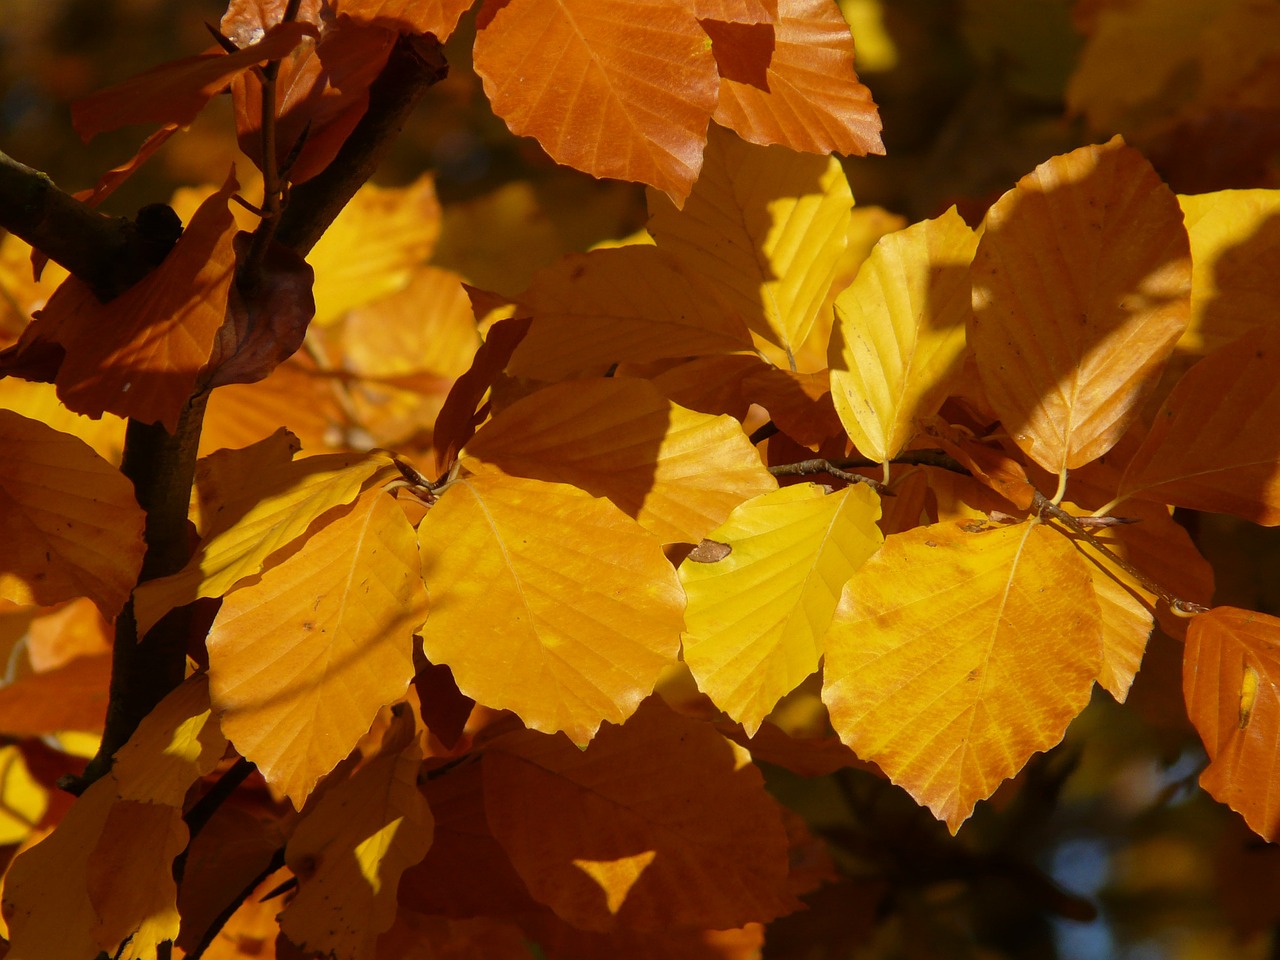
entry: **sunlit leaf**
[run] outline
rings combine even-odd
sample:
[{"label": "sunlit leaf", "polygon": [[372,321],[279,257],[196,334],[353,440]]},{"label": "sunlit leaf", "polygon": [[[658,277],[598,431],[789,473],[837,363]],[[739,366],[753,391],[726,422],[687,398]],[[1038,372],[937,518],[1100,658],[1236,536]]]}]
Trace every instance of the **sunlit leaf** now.
[{"label": "sunlit leaf", "polygon": [[281,916],[281,930],[296,946],[344,960],[372,959],[377,936],[391,927],[396,917],[398,888],[403,871],[421,860],[432,843],[432,814],[416,783],[422,755],[409,723],[409,736],[398,738],[397,744],[324,793],[295,829],[286,847],[285,862],[298,878],[299,890]]},{"label": "sunlit leaf", "polygon": [[1178,347],[1205,356],[1263,323],[1274,322],[1273,306],[1280,297],[1280,273],[1271,267],[1280,251],[1280,190],[1227,190],[1206,194],[1178,197],[1190,240],[1193,261],[1191,322]]},{"label": "sunlit leaf", "polygon": [[368,728],[379,708],[403,696],[413,672],[412,635],[426,617],[426,605],[413,531],[399,506],[381,490],[367,490],[349,510],[329,519],[290,557],[264,572],[260,579],[227,595],[208,637],[210,696],[223,730],[240,753],[256,764],[262,775],[300,808],[318,780],[346,756]]},{"label": "sunlit leaf", "polygon": [[777,14],[778,4],[777,0],[694,0],[694,10],[697,17],[703,20],[707,19],[728,22],[759,23],[771,21]]},{"label": "sunlit leaf", "polygon": [[649,192],[650,230],[658,247],[717,284],[717,289],[753,332],[793,355],[805,339],[824,300],[847,241],[848,215],[854,201],[842,169],[836,159],[795,153],[780,147],[763,147],[745,143],[729,132],[712,128],[703,172],[682,211],[656,192]]},{"label": "sunlit leaf", "polygon": [[1201,510],[1232,513],[1265,525],[1280,525],[1280,439],[1274,426],[1280,421],[1280,379],[1276,375],[1276,362],[1280,355],[1280,325],[1258,328],[1199,362],[1180,380],[1162,406],[1151,429],[1129,463],[1120,485],[1120,497],[1137,496]]},{"label": "sunlit leaf", "polygon": [[895,457],[915,435],[918,420],[936,413],[961,369],[966,323],[972,313],[969,268],[978,239],[952,207],[946,214],[881,238],[851,286],[835,300],[837,324],[832,336],[828,358],[834,404],[856,448],[866,457],[883,463]]},{"label": "sunlit leaf", "polygon": [[145,547],[142,538],[144,517],[135,500],[132,483],[81,441],[14,412],[0,409],[0,544],[0,596],[18,603],[51,604],[77,596],[90,597],[107,618],[116,616],[137,579]]},{"label": "sunlit leaf", "polygon": [[619,361],[642,362],[669,357],[687,357],[752,349],[751,337],[743,321],[732,313],[694,272],[652,245],[634,245],[570,256],[540,272],[518,302],[521,313],[534,318],[528,333],[512,357],[508,373],[546,380],[601,374]]},{"label": "sunlit leaf", "polygon": [[867,486],[857,485],[827,495],[815,484],[797,484],[751,499],[734,510],[726,522],[711,532],[708,539],[728,545],[732,551],[714,563],[682,563],[679,574],[688,596],[682,653],[701,690],[752,736],[780,698],[817,669],[825,635],[845,583],[883,541],[875,522],[879,516],[879,499]]},{"label": "sunlit leaf", "polygon": [[370,23],[391,28],[401,33],[433,34],[442,43],[451,35],[461,15],[472,6],[474,0],[343,0],[342,15],[362,23]]},{"label": "sunlit leaf", "polygon": [[[755,144],[781,144],[793,150],[822,154],[839,153],[850,155],[883,154],[880,117],[869,90],[859,82],[854,70],[854,43],[848,26],[838,7],[827,0],[778,0],[772,44],[753,49],[751,28],[741,24],[703,23],[713,42],[721,76],[720,93],[713,119]],[[758,81],[755,70],[733,69],[744,56],[756,59],[764,81]]]},{"label": "sunlit leaf", "polygon": [[0,748],[0,843],[7,845],[16,845],[26,840],[41,821],[49,805],[49,791],[34,779],[23,758],[21,747],[17,744],[10,744]]},{"label": "sunlit leaf", "polygon": [[588,743],[604,719],[619,724],[632,714],[678,651],[684,594],[656,539],[608,502],[568,485],[490,474],[459,481],[449,488],[419,526],[424,575],[433,604],[423,635],[428,660],[449,665],[461,691],[482,704],[515,711],[529,727],[547,732],[564,730],[575,743]]},{"label": "sunlit leaf", "polygon": [[991,207],[973,264],[974,310],[968,333],[988,399],[1017,444],[1037,463],[1054,473],[1092,461],[1111,448],[1137,416],[1140,402],[1153,385],[1189,318],[1190,252],[1177,200],[1142,156],[1117,138],[1104,145],[1085,147],[1043,163]]},{"label": "sunlit leaf", "polygon": [[1275,617],[1231,607],[1220,607],[1194,617],[1188,630],[1183,669],[1183,690],[1189,715],[1203,741],[1211,763],[1200,777],[1200,785],[1219,801],[1238,811],[1253,831],[1273,843],[1280,835],[1280,796],[1274,788],[1278,758],[1276,744],[1280,731],[1280,621]]},{"label": "sunlit leaf", "polygon": [[864,759],[872,760],[955,832],[977,803],[1020,769],[1033,754],[1058,744],[1069,722],[1086,706],[1102,656],[1102,619],[1087,565],[1063,536],[1034,522],[987,529],[975,521],[933,524],[891,537],[849,582],[827,639],[823,697],[840,738]]},{"label": "sunlit leaf", "polygon": [[603,5],[595,0],[487,0],[478,15],[474,63],[495,113],[518,135],[535,137],[553,159],[593,175],[647,183],[682,200],[687,195],[701,167],[706,130],[717,96],[717,76],[707,38],[688,4],[679,0],[617,0]]},{"label": "sunlit leaf", "polygon": [[350,309],[403,289],[433,250],[440,231],[440,208],[431,176],[424,175],[403,188],[385,188],[370,184],[361,187],[306,257],[315,272],[316,325],[329,326]]},{"label": "sunlit leaf", "polygon": [[602,931],[621,929],[657,932],[673,927],[730,928],[753,920],[766,921],[791,910],[794,903],[786,892],[786,837],[776,803],[764,790],[758,770],[749,763],[739,767],[733,748],[707,725],[678,716],[654,697],[622,727],[608,727],[584,750],[577,750],[566,739],[525,732],[494,743],[483,760],[485,808],[489,825],[534,895],[579,929]]},{"label": "sunlit leaf", "polygon": [[480,430],[464,452],[509,474],[575,486],[595,496],[606,497],[665,542],[698,542],[742,501],[777,487],[737,421],[725,416],[714,417],[687,410],[666,400],[649,382],[636,379],[601,378],[553,385],[509,406]]},{"label": "sunlit leaf", "polygon": [[259,573],[270,556],[304,534],[316,519],[333,507],[350,503],[364,486],[380,476],[387,477],[396,470],[384,454],[335,454],[291,460],[290,439],[278,434],[247,449],[214,453],[203,462],[203,473],[234,478],[218,487],[220,493],[202,497],[202,540],[188,564],[178,573],[143,584],[134,594],[134,608],[140,634],[145,634],[165,612],[201,597],[220,596],[240,580]]}]

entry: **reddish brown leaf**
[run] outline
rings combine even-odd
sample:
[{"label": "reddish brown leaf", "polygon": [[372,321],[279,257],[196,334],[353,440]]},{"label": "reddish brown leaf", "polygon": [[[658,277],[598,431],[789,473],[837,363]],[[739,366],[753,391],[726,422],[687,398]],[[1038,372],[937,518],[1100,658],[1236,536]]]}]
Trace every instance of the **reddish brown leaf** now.
[{"label": "reddish brown leaf", "polygon": [[796,905],[787,892],[787,839],[776,804],[764,790],[760,774],[753,765],[739,767],[733,749],[707,725],[675,715],[657,699],[648,700],[624,727],[607,726],[585,750],[577,750],[567,739],[524,732],[494,743],[484,758],[485,807],[491,828],[534,895],[579,929],[602,931],[621,929],[656,932],[675,927],[728,928],[787,914]]},{"label": "reddish brown leaf", "polygon": [[1280,835],[1280,793],[1273,788],[1280,769],[1276,744],[1280,736],[1280,618],[1230,607],[1219,607],[1194,618],[1188,630],[1183,669],[1183,689],[1188,712],[1205,745],[1211,764],[1200,776],[1200,785],[1217,799],[1238,812],[1254,832],[1273,843]]},{"label": "reddish brown leaf", "polygon": [[79,135],[86,142],[98,134],[128,125],[145,123],[189,125],[212,97],[224,88],[236,76],[264,62],[281,58],[294,49],[305,35],[314,35],[314,26],[294,22],[275,26],[256,42],[232,54],[219,51],[176,60],[140,74],[120,84],[91,95],[72,105],[72,121]]},{"label": "reddish brown leaf", "polygon": [[341,10],[343,16],[356,22],[376,25],[402,33],[432,34],[443,43],[452,34],[461,15],[472,6],[475,0],[344,0]]},{"label": "reddish brown leaf", "polygon": [[785,145],[794,150],[823,154],[835,152],[852,155],[883,154],[880,117],[869,90],[859,82],[854,70],[854,42],[839,8],[827,0],[778,0],[772,42],[756,27],[707,25],[721,73],[719,100],[713,118],[753,143]]},{"label": "reddish brown leaf", "polygon": [[534,136],[553,159],[592,175],[648,183],[682,202],[700,171],[708,121],[715,106],[718,80],[705,34],[687,3],[676,0],[517,0],[487,1],[478,16],[474,63],[494,110],[517,135]]},{"label": "reddish brown leaf", "polygon": [[201,204],[178,243],[158,268],[109,304],[101,304],[85,285],[72,277],[65,281],[16,345],[0,355],[0,363],[13,372],[34,357],[43,358],[49,350],[64,354],[55,371],[59,397],[71,410],[96,418],[107,412],[162,425],[174,432],[180,413],[194,389],[199,372],[209,359],[214,339],[223,322],[235,265],[232,241],[236,224],[226,204],[239,186],[231,175],[221,189]]}]

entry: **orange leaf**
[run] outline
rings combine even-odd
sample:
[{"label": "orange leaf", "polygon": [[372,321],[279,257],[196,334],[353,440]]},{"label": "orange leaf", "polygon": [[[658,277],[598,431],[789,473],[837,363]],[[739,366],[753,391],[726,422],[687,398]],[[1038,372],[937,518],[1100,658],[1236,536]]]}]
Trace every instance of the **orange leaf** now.
[{"label": "orange leaf", "polygon": [[[298,878],[299,890],[281,916],[281,931],[299,948],[346,960],[372,960],[376,937],[393,926],[397,907],[396,893],[404,870],[422,860],[431,845],[433,823],[431,812],[416,783],[422,756],[415,738],[370,760],[349,778],[327,789],[294,830],[286,848],[285,862]],[[411,720],[407,725],[410,738],[413,729]]]},{"label": "orange leaf", "polygon": [[1239,813],[1254,832],[1273,843],[1280,835],[1280,794],[1273,787],[1278,774],[1276,745],[1280,728],[1280,618],[1230,607],[1220,607],[1194,617],[1188,630],[1183,669],[1183,689],[1188,712],[1205,745],[1211,763],[1201,775],[1200,784],[1210,794]]},{"label": "orange leaf", "polygon": [[879,113],[868,89],[858,81],[854,68],[854,41],[840,8],[826,0],[778,0],[774,44],[758,47],[759,68],[765,68],[763,85],[726,68],[725,52],[734,50],[743,33],[754,27],[703,24],[712,38],[721,75],[719,98],[714,120],[755,144],[780,144],[798,151],[823,154],[836,153],[861,156],[884,153]]},{"label": "orange leaf", "polygon": [[107,707],[111,660],[109,653],[78,657],[65,664],[48,671],[31,674],[0,687],[0,731],[9,736],[42,736],[63,731],[101,732]]},{"label": "orange leaf", "polygon": [[843,434],[843,427],[832,400],[829,371],[804,374],[764,365],[744,379],[742,389],[748,398],[766,408],[775,425],[798,443],[815,449],[825,440]]},{"label": "orange leaf", "polygon": [[151,423],[160,422],[173,433],[180,413],[194,389],[198,374],[208,361],[215,337],[224,320],[236,263],[231,241],[237,227],[226,204],[239,185],[231,175],[223,186],[200,206],[179,241],[159,267],[110,303],[102,305],[83,283],[70,277],[55,293],[17,345],[4,353],[12,365],[28,356],[59,349],[65,353],[55,373],[59,398],[72,410],[95,418],[110,412]]},{"label": "orange leaf", "polygon": [[1069,722],[1086,706],[1101,659],[1103,622],[1086,563],[1063,536],[1035,522],[975,531],[973,522],[931,524],[890,538],[849,582],[827,639],[823,696],[840,737],[862,758],[873,762],[956,832],[977,801],[990,796],[1001,781],[1015,775],[1033,754],[1059,743]]},{"label": "orange leaf", "polygon": [[303,37],[316,33],[310,24],[292,22],[276,25],[259,41],[232,54],[220,51],[176,60],[135,76],[120,84],[93,94],[72,104],[72,123],[85,143],[98,134],[128,125],[145,123],[189,125],[212,97],[226,87],[233,77],[262,63],[283,57],[296,47]]},{"label": "orange leaf", "polygon": [[449,38],[462,14],[472,6],[474,0],[344,0],[341,10],[343,16],[357,22],[379,25],[403,33],[433,34],[441,43]]},{"label": "orange leaf", "polygon": [[534,896],[579,929],[602,931],[621,929],[656,932],[678,927],[727,928],[773,919],[797,906],[787,892],[787,839],[778,807],[765,791],[757,768],[740,764],[736,751],[707,725],[676,715],[653,697],[622,727],[608,727],[583,751],[562,738],[523,732],[493,743],[482,761],[487,820]]},{"label": "orange leaf", "polygon": [[1177,200],[1144,158],[1117,137],[1105,145],[1084,147],[1041,164],[991,207],[973,264],[974,311],[968,335],[990,403],[1015,441],[1035,461],[1055,475],[1098,458],[1113,446],[1137,416],[1139,404],[1154,383],[1188,321],[1190,308],[1190,251]]},{"label": "orange leaf", "polygon": [[750,497],[778,488],[736,420],[688,411],[666,400],[648,381],[626,378],[601,378],[552,385],[507,407],[476,434],[463,453],[512,475],[573,485],[593,495],[606,497],[664,542],[698,542],[727,517],[731,510]]},{"label": "orange leaf", "polygon": [[727,307],[696,273],[653,245],[630,245],[569,256],[537,274],[530,288],[518,300],[520,312],[533,318],[528,334],[513,354],[508,370],[512,375],[547,380],[600,375],[620,361],[640,363],[671,357],[690,357],[752,349],[751,337],[744,322]]},{"label": "orange leaf", "polygon": [[428,660],[449,665],[462,693],[487,706],[515,711],[530,728],[550,732],[563,729],[576,743],[588,743],[604,719],[619,724],[632,714],[677,653],[685,595],[657,540],[610,503],[573,486],[515,478],[493,473],[459,481],[449,487],[418,527],[424,573],[433,607],[422,634]]},{"label": "orange leaf", "polygon": [[1120,484],[1120,498],[1136,496],[1206,511],[1232,513],[1266,526],[1280,525],[1280,450],[1275,439],[1275,426],[1280,420],[1280,379],[1276,373],[1280,350],[1280,327],[1259,327],[1196,364],[1185,374],[1166,399],[1150,431],[1130,461]]},{"label": "orange leaf", "polygon": [[960,462],[974,478],[1005,498],[1020,510],[1030,509],[1036,490],[1028,479],[1023,465],[995,447],[979,442],[962,429],[947,423],[942,418],[933,416],[924,425],[924,432],[948,454]]},{"label": "orange leaf", "polygon": [[413,674],[412,635],[426,617],[426,603],[412,530],[397,503],[376,488],[363,493],[351,509],[340,513],[309,537],[297,552],[263,573],[257,582],[234,591],[225,599],[208,637],[210,695],[225,733],[242,755],[256,763],[263,776],[300,808],[318,780],[349,754],[382,706],[402,697]]},{"label": "orange leaf", "polygon": [[712,20],[736,23],[759,23],[770,22],[777,16],[778,0],[694,0],[695,15],[701,20]]},{"label": "orange leaf", "polygon": [[534,136],[553,159],[593,175],[651,184],[682,203],[699,173],[709,120],[716,101],[718,80],[707,39],[689,5],[681,0],[615,0],[604,5],[596,0],[487,0],[477,17],[474,65],[494,110],[517,135]]},{"label": "orange leaf", "polygon": [[0,543],[5,544],[0,576],[0,596],[21,604],[51,604],[77,596],[89,596],[108,619],[118,614],[136,581],[145,548],[142,539],[144,516],[135,499],[131,483],[82,441],[10,411],[0,409]]}]

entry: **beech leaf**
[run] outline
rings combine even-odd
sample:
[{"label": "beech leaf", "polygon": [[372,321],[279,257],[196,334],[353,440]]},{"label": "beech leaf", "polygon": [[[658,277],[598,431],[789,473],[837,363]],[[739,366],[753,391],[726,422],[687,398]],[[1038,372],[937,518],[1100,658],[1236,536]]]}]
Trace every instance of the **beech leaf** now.
[{"label": "beech leaf", "polygon": [[839,737],[863,759],[872,761],[956,832],[978,801],[990,796],[1002,780],[1014,776],[1034,753],[1059,743],[1069,723],[1086,706],[1102,657],[1102,618],[1087,564],[1063,536],[1035,522],[981,530],[973,521],[937,523],[892,536],[848,583],[827,638],[823,698]]},{"label": "beech leaf", "polygon": [[1106,454],[1133,422],[1190,317],[1190,249],[1177,200],[1142,155],[1116,138],[1101,146],[1087,146],[1043,163],[989,209],[973,264],[973,308],[968,337],[990,403],[1019,447],[1033,460],[1056,475]]},{"label": "beech leaf", "polygon": [[663,669],[676,659],[685,596],[656,539],[610,503],[571,486],[491,473],[458,481],[449,488],[419,526],[424,575],[433,605],[422,636],[428,660],[450,666],[460,690],[481,704],[514,711],[532,730],[565,731],[576,744],[589,742],[603,720],[621,724],[649,694]]},{"label": "beech leaf", "polygon": [[208,635],[210,697],[221,718],[222,730],[242,755],[255,763],[264,777],[300,808],[318,780],[351,752],[381,707],[402,697],[414,672],[411,637],[426,618],[427,606],[412,529],[399,506],[384,491],[366,490],[349,510],[339,509],[288,558],[264,572],[260,579],[228,594]]},{"label": "beech leaf", "polygon": [[753,498],[736,508],[725,523],[711,532],[711,540],[727,544],[732,551],[714,563],[682,564],[679,573],[687,595],[683,656],[701,690],[752,736],[779,700],[818,668],[822,644],[845,583],[883,541],[876,524],[880,512],[878,496],[866,486],[857,485],[826,495],[816,484],[796,484]]}]

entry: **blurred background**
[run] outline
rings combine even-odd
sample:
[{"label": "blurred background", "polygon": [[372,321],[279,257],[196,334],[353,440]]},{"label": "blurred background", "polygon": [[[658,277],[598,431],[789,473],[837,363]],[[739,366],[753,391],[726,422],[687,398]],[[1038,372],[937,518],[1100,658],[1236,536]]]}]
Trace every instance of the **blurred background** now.
[{"label": "blurred background", "polygon": [[[765,956],[803,959],[869,957],[1168,958],[1280,957],[1280,850],[1261,841],[1195,785],[1206,759],[1181,703],[1180,643],[1156,632],[1129,700],[1122,708],[1101,692],[1055,751],[1037,757],[953,837],[898,789],[865,772],[847,769],[816,779],[769,767],[770,787],[832,846],[841,878],[808,898],[811,908],[771,927]],[[887,156],[845,161],[858,207],[878,213],[883,230],[939,214],[953,203],[974,224],[994,199],[1047,158],[1119,133],[1145,153],[1176,193],[1280,187],[1280,2],[1251,0],[841,0],[858,45],[858,71],[882,110]],[[634,185],[596,181],[550,162],[534,141],[513,137],[491,111],[469,63],[475,18],[468,14],[446,47],[451,76],[431,91],[376,181],[398,187],[432,171],[443,217],[431,262],[499,294],[518,294],[534,271],[565,253],[635,232],[646,220],[643,191]],[[206,49],[224,6],[215,0],[0,0],[0,148],[72,191],[90,187],[104,171],[130,158],[149,130],[128,127],[82,145],[70,127],[69,102],[166,60]],[[1216,602],[1280,615],[1280,534],[1223,516],[1179,515],[1217,572]],[[221,98],[106,203],[107,212],[127,215],[184,187],[222,181],[236,156],[229,102]],[[1280,241],[1258,246],[1280,278]],[[1269,302],[1280,303],[1280,279]]]}]

